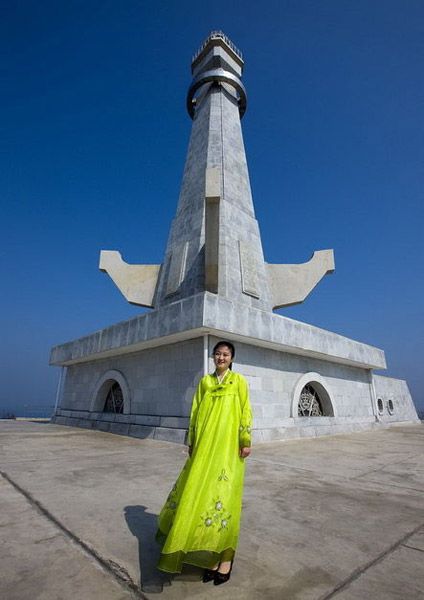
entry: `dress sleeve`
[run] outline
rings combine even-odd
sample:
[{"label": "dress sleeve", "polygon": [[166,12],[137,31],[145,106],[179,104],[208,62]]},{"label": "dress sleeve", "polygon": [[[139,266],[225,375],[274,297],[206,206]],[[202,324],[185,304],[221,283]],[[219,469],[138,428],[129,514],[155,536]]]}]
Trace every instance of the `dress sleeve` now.
[{"label": "dress sleeve", "polygon": [[193,398],[191,410],[189,426],[187,442],[189,446],[193,446],[195,438],[195,431],[198,411],[202,397],[202,379],[198,384],[196,392]]},{"label": "dress sleeve", "polygon": [[249,398],[249,392],[248,385],[244,377],[240,377],[239,386],[239,393],[241,409],[241,416],[239,430],[239,444],[241,448],[251,446],[252,413]]}]

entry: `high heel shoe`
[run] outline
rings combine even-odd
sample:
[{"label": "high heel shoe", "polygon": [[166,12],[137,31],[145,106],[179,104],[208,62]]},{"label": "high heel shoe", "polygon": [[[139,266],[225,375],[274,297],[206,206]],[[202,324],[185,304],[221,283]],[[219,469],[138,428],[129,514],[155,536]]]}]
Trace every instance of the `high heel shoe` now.
[{"label": "high heel shoe", "polygon": [[232,559],[230,567],[229,572],[224,574],[219,572],[219,567],[218,570],[213,573],[215,573],[214,578],[214,585],[219,585],[224,583],[228,581],[230,578],[233,566],[233,561]]},{"label": "high heel shoe", "polygon": [[216,569],[205,569],[203,574],[203,578],[202,579],[203,583],[206,583],[210,581],[214,580],[216,572],[217,572],[218,567],[218,565]]}]

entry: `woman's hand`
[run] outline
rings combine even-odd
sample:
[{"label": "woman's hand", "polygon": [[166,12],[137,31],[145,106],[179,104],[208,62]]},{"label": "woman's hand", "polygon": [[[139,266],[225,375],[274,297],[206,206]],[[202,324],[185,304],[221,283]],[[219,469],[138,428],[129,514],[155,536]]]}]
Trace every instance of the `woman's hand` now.
[{"label": "woman's hand", "polygon": [[251,448],[249,447],[242,447],[240,450],[240,457],[244,459],[245,458],[247,458],[251,453]]}]

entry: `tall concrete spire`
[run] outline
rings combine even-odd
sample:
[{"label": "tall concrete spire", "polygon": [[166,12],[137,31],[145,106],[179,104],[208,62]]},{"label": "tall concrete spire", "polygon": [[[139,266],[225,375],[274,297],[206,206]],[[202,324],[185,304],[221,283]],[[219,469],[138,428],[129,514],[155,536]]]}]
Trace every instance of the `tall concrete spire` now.
[{"label": "tall concrete spire", "polygon": [[136,304],[158,307],[207,291],[240,304],[269,311],[276,307],[301,302],[326,272],[331,272],[334,267],[332,251],[317,252],[312,261],[303,265],[268,265],[264,260],[259,227],[255,217],[241,126],[241,120],[247,108],[247,95],[241,79],[244,64],[242,54],[222,32],[212,32],[195,55],[192,62],[193,79],[187,94],[187,110],[193,121],[192,129],[176,215],[172,223],[164,259],[162,265],[126,265],[117,252],[102,252],[100,268],[108,272],[128,300]]},{"label": "tall concrete spire", "polygon": [[187,106],[193,122],[177,213],[172,225],[157,294],[157,305],[206,290],[261,308],[270,309],[271,305],[259,230],[254,212],[240,119],[246,108],[246,96],[240,79],[243,66],[241,54],[222,33],[212,33],[195,56],[192,65],[193,80],[188,91]]}]

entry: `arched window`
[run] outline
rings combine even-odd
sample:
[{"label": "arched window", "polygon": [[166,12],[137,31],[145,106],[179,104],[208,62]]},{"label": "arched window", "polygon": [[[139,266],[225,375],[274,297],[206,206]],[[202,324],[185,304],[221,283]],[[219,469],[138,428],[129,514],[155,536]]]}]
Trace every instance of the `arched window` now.
[{"label": "arched window", "polygon": [[383,400],[380,398],[378,398],[377,402],[378,412],[380,415],[383,414],[384,405],[383,404]]},{"label": "arched window", "polygon": [[118,382],[113,381],[107,393],[103,410],[103,412],[111,413],[115,413],[122,414],[124,411],[124,399],[122,390]]},{"label": "arched window", "polygon": [[123,373],[117,370],[108,370],[98,380],[93,387],[91,394],[91,399],[90,411],[99,413],[130,414],[131,410],[131,398],[130,389]]},{"label": "arched window", "polygon": [[301,376],[297,381],[293,389],[291,408],[291,415],[293,418],[322,417],[337,417],[336,408],[330,386],[323,376],[315,372],[310,372]]},{"label": "arched window", "polygon": [[390,415],[392,415],[394,412],[394,406],[392,398],[387,401],[387,408]]},{"label": "arched window", "polygon": [[300,394],[298,405],[298,416],[308,416],[306,417],[315,416],[323,416],[324,414],[321,399],[317,391],[312,384],[305,385]]}]

